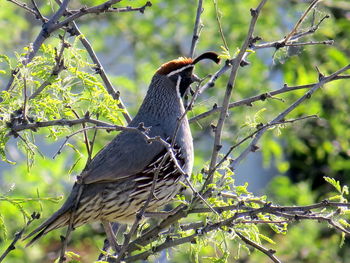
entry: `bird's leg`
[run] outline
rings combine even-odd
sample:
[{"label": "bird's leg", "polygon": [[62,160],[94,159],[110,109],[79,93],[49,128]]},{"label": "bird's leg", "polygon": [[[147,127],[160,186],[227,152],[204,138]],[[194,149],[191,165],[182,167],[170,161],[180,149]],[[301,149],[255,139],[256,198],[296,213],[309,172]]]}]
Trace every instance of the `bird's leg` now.
[{"label": "bird's leg", "polygon": [[[108,240],[109,244],[114,250],[114,251],[118,253],[120,251],[120,247],[117,242],[116,239],[116,237],[114,233],[110,222],[103,220],[101,220],[103,226]],[[107,248],[105,249],[108,249],[108,246],[106,246]]]}]

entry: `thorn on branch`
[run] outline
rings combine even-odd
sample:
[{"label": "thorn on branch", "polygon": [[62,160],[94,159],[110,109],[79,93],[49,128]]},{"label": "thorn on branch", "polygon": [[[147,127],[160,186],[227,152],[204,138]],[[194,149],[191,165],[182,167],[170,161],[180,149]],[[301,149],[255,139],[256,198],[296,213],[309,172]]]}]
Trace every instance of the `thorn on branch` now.
[{"label": "thorn on branch", "polygon": [[197,230],[196,228],[196,234],[199,235],[203,235],[204,233],[203,229],[202,228],[198,228]]},{"label": "thorn on branch", "polygon": [[329,200],[325,199],[324,201],[323,199],[321,203],[327,206],[329,205]]},{"label": "thorn on branch", "polygon": [[242,59],[240,63],[240,66],[243,67],[250,65],[250,62],[246,61],[247,60]]},{"label": "thorn on branch", "polygon": [[260,129],[265,125],[262,123],[260,123],[256,125],[256,129]]},{"label": "thorn on branch", "polygon": [[144,14],[146,7],[151,7],[152,5],[153,4],[149,1],[147,1],[145,5],[142,7],[141,7],[139,11],[140,11],[140,13]]},{"label": "thorn on branch", "polygon": [[320,81],[324,79],[325,75],[324,74],[320,72],[319,68],[317,66],[315,67],[318,73],[318,80]]},{"label": "thorn on branch", "polygon": [[280,49],[281,48],[285,47],[286,44],[283,40],[282,42],[276,42],[274,43],[274,47],[276,50],[276,51]]},{"label": "thorn on branch", "polygon": [[40,217],[40,213],[34,212],[33,212],[31,216],[32,220],[39,219]]},{"label": "thorn on branch", "polygon": [[254,145],[251,146],[251,151],[254,152],[255,152],[260,149],[258,146]]},{"label": "thorn on branch", "polygon": [[96,66],[92,68],[94,69],[92,70],[94,70],[96,74],[101,74],[102,70],[101,67],[97,66]]},{"label": "thorn on branch", "polygon": [[[82,13],[86,13],[87,9],[87,7],[85,6],[83,7],[81,7],[79,11]],[[107,9],[108,9],[108,8],[107,7]]]},{"label": "thorn on branch", "polygon": [[78,36],[79,34],[79,32],[75,29],[77,28],[71,27],[66,30],[70,35],[71,36]]},{"label": "thorn on branch", "polygon": [[255,9],[251,8],[250,11],[251,16],[254,17],[258,15],[258,13],[257,9]]},{"label": "thorn on branch", "polygon": [[265,93],[260,96],[260,100],[264,101],[269,97],[271,97],[271,95],[267,93]]},{"label": "thorn on branch", "polygon": [[263,39],[259,36],[255,36],[257,37],[252,37],[250,40],[249,48],[250,46],[250,48],[254,46],[255,42],[256,44],[257,42],[262,40]]},{"label": "thorn on branch", "polygon": [[50,34],[47,28],[47,23],[44,23],[42,27],[43,29],[42,30],[42,34],[45,39],[49,37],[50,35]]},{"label": "thorn on branch", "polygon": [[119,100],[120,96],[120,91],[116,91],[113,96],[113,97],[115,100]]},{"label": "thorn on branch", "polygon": [[90,113],[91,112],[87,111],[84,116],[85,119],[88,120],[90,119]]},{"label": "thorn on branch", "polygon": [[272,254],[275,254],[276,252],[276,250],[270,249],[267,251]]},{"label": "thorn on branch", "polygon": [[266,202],[264,205],[265,208],[270,207],[272,206],[272,202]]},{"label": "thorn on branch", "polygon": [[149,127],[145,127],[143,122],[140,122],[137,127],[138,130],[142,132],[146,132],[145,133],[149,132],[150,128]]},{"label": "thorn on branch", "polygon": [[102,10],[103,11],[107,11],[112,5],[110,2],[106,2],[103,7]]},{"label": "thorn on branch", "polygon": [[139,222],[142,218],[143,216],[143,214],[139,212],[137,213],[136,214],[136,218]]}]

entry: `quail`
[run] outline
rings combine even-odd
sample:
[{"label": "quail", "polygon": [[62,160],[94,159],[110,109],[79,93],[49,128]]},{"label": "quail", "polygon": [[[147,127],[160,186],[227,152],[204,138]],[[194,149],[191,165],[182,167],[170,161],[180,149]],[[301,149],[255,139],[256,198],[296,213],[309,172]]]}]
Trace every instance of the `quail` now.
[{"label": "quail", "polygon": [[[184,175],[177,168],[172,158],[167,158],[165,162],[161,161],[168,151],[160,141],[147,142],[140,132],[134,131],[122,131],[94,157],[75,183],[69,196],[61,208],[25,238],[33,237],[27,245],[31,244],[52,230],[69,225],[70,218],[73,210],[75,214],[71,225],[75,228],[89,222],[101,221],[110,239],[107,223],[111,222],[132,223],[138,211],[142,208],[150,193],[155,171],[159,170],[153,196],[148,205],[146,211],[154,211],[166,204],[179,192]],[[147,136],[152,137],[158,136],[164,140],[174,140],[174,154],[178,164],[186,174],[191,174],[194,158],[192,137],[188,121],[186,116],[179,121],[185,110],[182,99],[187,90],[196,79],[193,70],[196,63],[204,59],[208,59],[218,63],[219,59],[215,52],[206,52],[194,59],[181,57],[164,64],[158,69],[152,79],[145,98],[136,115],[128,127],[137,127],[141,124],[149,128]],[[163,167],[158,167],[161,163]]]}]

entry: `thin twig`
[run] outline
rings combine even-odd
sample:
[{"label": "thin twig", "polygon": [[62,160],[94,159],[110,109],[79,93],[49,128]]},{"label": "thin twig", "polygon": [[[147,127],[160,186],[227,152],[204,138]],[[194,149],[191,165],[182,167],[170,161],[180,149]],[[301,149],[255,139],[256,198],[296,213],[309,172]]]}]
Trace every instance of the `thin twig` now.
[{"label": "thin twig", "polygon": [[[90,142],[90,151],[88,153],[88,158],[86,163],[89,164],[91,162],[92,158],[94,145],[97,134],[98,129],[95,129],[92,140]],[[98,116],[97,114],[97,118],[98,120]]]},{"label": "thin twig", "polygon": [[60,252],[59,263],[63,263],[66,260],[65,255],[66,248],[67,248],[70,235],[71,231],[72,232],[74,224],[75,216],[80,200],[82,194],[84,189],[84,185],[83,184],[79,184],[78,194],[74,204],[74,206],[70,213],[69,222],[65,237],[61,237],[62,240],[62,244]]},{"label": "thin twig", "polygon": [[247,244],[257,249],[269,257],[273,262],[277,263],[281,263],[281,262],[274,254],[277,252],[271,249],[267,249],[265,248],[261,245],[249,239],[240,233],[241,232],[235,231],[235,234],[243,241]]},{"label": "thin twig", "polygon": [[192,58],[194,55],[196,45],[199,39],[199,36],[201,29],[200,25],[201,21],[201,15],[203,11],[203,6],[202,8],[203,0],[198,0],[196,16],[193,32],[192,40],[191,45],[189,56]]},{"label": "thin twig", "polygon": [[64,39],[66,32],[65,30],[63,36],[60,36],[61,40],[61,47],[59,52],[57,55],[57,50],[55,49],[56,50],[55,55],[55,65],[54,65],[51,73],[47,80],[44,81],[40,86],[29,98],[29,100],[31,100],[38,96],[47,86],[52,84],[52,80],[51,79],[52,77],[57,78],[60,72],[66,68],[64,64],[63,54],[65,49],[70,47],[70,45],[64,41]]},{"label": "thin twig", "polygon": [[297,33],[298,29],[307,16],[309,12],[313,9],[320,0],[313,0],[313,1],[305,11],[301,17],[287,36],[285,37],[284,41],[286,44],[290,40],[293,35]]},{"label": "thin twig", "polygon": [[220,35],[223,42],[223,44],[226,50],[227,50],[228,52],[229,48],[226,41],[223,31],[221,22],[219,12],[217,1],[218,0],[213,0],[213,2],[215,10],[216,18],[219,30]]},{"label": "thin twig", "polygon": [[293,119],[287,120],[281,120],[280,122],[272,123],[268,123],[264,125],[259,125],[256,130],[247,136],[245,137],[237,143],[231,146],[227,152],[223,157],[217,164],[215,168],[216,169],[218,169],[227,159],[233,150],[242,144],[246,141],[251,138],[253,138],[253,136],[263,129],[270,128],[275,126],[280,125],[291,123],[292,123],[303,120],[313,118],[318,118],[318,116],[316,115],[308,115],[310,116],[305,116]]},{"label": "thin twig", "polygon": [[[319,82],[314,85],[314,87],[309,90],[301,97],[275,118],[270,122],[268,123],[270,124],[277,123],[284,119],[287,115],[297,107],[303,102],[311,97],[314,92],[320,88],[325,84],[330,81],[334,79],[339,75],[344,72],[350,69],[350,64],[349,64],[330,75],[326,77],[322,77]],[[266,127],[261,130],[257,133],[252,141],[249,145],[236,159],[232,161],[231,168],[234,170],[238,165],[248,154],[256,149],[256,145],[257,143],[268,128]]]},{"label": "thin twig", "polygon": [[28,6],[26,3],[23,3],[16,0],[6,0],[24,9],[29,12],[35,16],[38,16],[38,14],[34,8],[33,9],[29,7]]},{"label": "thin twig", "polygon": [[18,241],[19,240],[20,240],[23,234],[28,227],[34,220],[39,219],[40,216],[41,215],[35,212],[31,215],[31,218],[26,224],[19,232],[15,233],[14,238],[11,243],[0,257],[0,262],[2,262],[9,253],[16,248],[15,246]]},{"label": "thin twig", "polygon": [[[98,14],[106,12],[108,12],[108,10],[113,10],[113,8],[111,8],[111,6],[122,1],[123,0],[110,0],[103,3],[102,4],[87,8],[82,8],[77,12],[72,14],[62,21],[54,25],[50,26],[49,30],[52,32],[67,25],[73,21],[77,20],[79,18],[88,14]],[[128,10],[123,8],[123,12],[134,11],[140,11],[140,9],[135,9],[131,8]],[[141,7],[144,10],[145,7],[151,6],[150,2],[147,2]]]},{"label": "thin twig", "polygon": [[[116,130],[120,131],[125,130],[130,130],[130,128],[131,127],[127,127],[116,125],[115,125],[105,122],[93,119],[92,119],[88,116],[89,117],[85,116],[83,118],[72,120],[63,119],[48,121],[41,121],[30,123],[13,124],[9,124],[10,128],[11,128],[11,132],[9,132],[8,136],[13,135],[12,132],[19,132],[25,130],[32,130],[36,131],[38,128],[56,126],[66,126],[70,127],[75,125],[79,125],[83,123],[89,123],[94,124],[97,126],[110,127],[110,130]],[[131,128],[131,129],[135,129],[136,128]]]},{"label": "thin twig", "polygon": [[[84,128],[86,128],[86,124],[84,123],[82,123],[83,133],[84,141],[87,153],[88,153],[88,157],[85,165],[85,169],[88,165],[89,163],[90,158],[91,160],[90,153],[90,143],[88,137],[87,130]],[[77,112],[72,108],[71,109],[73,113],[76,117],[78,119],[80,118]],[[86,115],[90,114],[87,111]],[[95,129],[95,133],[97,130],[98,129]]]},{"label": "thin twig", "polygon": [[[67,135],[64,141],[61,145],[56,153],[54,154],[53,159],[55,159],[57,155],[61,154],[61,152],[64,146],[65,146],[69,139],[70,139],[74,136],[78,134],[83,132],[84,134],[87,130],[91,130],[91,129],[95,130],[102,129],[107,131],[111,131],[113,130],[118,131],[119,129],[120,128],[113,129],[112,127],[108,126],[88,126],[90,127],[85,127],[76,131],[69,135]],[[140,131],[136,129],[129,129],[126,127],[128,131]],[[85,123],[80,123],[83,124]]]},{"label": "thin twig", "polygon": [[27,122],[27,105],[28,101],[27,90],[27,83],[26,76],[23,76],[23,111],[22,113],[23,117],[23,121],[26,122]]},{"label": "thin twig", "polygon": [[222,106],[222,110],[220,112],[220,116],[216,128],[213,147],[208,176],[202,188],[204,190],[212,181],[212,176],[214,172],[219,152],[222,146],[221,143],[221,139],[224,123],[227,115],[231,94],[234,86],[237,73],[241,63],[241,61],[251,41],[257,19],[261,10],[265,4],[267,0],[262,0],[256,9],[251,9],[251,15],[252,17],[247,35],[245,40],[237,56],[234,60],[226,90]]},{"label": "thin twig", "polygon": [[[262,93],[258,95],[247,98],[239,101],[233,102],[229,104],[229,109],[231,109],[240,106],[252,106],[252,103],[258,101],[264,101],[276,95],[296,90],[313,88],[312,87],[318,83],[311,83],[313,84],[309,84],[294,86],[288,86],[286,83],[282,88],[266,93]],[[222,107],[216,106],[217,105],[210,110],[205,112],[198,115],[194,117],[189,120],[190,123],[194,123],[213,114],[222,110]],[[327,80],[326,79],[327,83],[332,81],[344,79],[350,79],[350,75],[339,75],[332,79]]]},{"label": "thin twig", "polygon": [[43,16],[40,11],[35,1],[36,0],[31,0],[32,4],[33,4],[33,8],[36,12],[36,17],[42,21],[42,23],[45,23],[49,20]]},{"label": "thin twig", "polygon": [[[105,13],[115,13],[132,12],[139,12],[143,14],[146,8],[152,6],[152,3],[149,1],[147,1],[143,6],[137,7],[134,8],[130,6],[125,7],[121,7],[115,8],[117,7],[111,7],[103,11]],[[73,14],[81,12],[81,10],[69,10],[67,11],[71,14]],[[93,13],[100,13],[96,11],[94,12],[90,12]]]}]

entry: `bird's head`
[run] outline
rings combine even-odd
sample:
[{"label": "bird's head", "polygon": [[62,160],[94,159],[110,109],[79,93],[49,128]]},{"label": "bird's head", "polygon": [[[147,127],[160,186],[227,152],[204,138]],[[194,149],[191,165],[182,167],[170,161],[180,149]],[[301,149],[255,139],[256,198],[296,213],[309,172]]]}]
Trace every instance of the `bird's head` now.
[{"label": "bird's head", "polygon": [[218,55],[214,52],[205,52],[194,59],[190,58],[181,57],[177,59],[168,62],[164,64],[158,69],[156,73],[168,77],[175,85],[179,89],[178,91],[182,97],[191,84],[197,80],[199,80],[197,76],[193,74],[193,71],[195,64],[202,60],[207,59],[214,61],[216,63],[220,62]]}]

